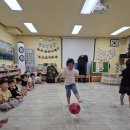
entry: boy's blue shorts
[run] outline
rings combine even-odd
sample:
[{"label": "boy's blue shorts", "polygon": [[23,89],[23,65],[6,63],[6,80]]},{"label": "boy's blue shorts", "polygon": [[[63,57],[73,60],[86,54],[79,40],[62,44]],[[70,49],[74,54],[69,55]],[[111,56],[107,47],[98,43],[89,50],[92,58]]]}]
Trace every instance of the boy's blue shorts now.
[{"label": "boy's blue shorts", "polygon": [[65,86],[66,90],[66,95],[69,99],[71,96],[71,89],[73,92],[75,96],[78,92],[76,86],[76,84],[70,84],[72,85],[67,85]]}]

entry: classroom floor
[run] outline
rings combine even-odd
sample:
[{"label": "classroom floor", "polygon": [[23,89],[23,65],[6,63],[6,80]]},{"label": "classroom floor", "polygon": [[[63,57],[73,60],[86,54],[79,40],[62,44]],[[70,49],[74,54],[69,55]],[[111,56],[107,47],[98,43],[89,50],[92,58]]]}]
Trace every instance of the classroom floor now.
[{"label": "classroom floor", "polygon": [[[28,95],[25,99],[24,102],[19,105],[19,107],[8,112],[3,112],[5,113],[0,112],[0,117],[9,117],[9,121],[7,125],[3,125],[5,126],[0,130],[130,130],[130,109],[128,106],[128,102],[126,99],[126,105],[122,106],[119,105],[119,102],[118,97],[119,99],[118,90],[118,86],[115,86],[103,85],[99,83],[88,83],[86,84],[77,84],[82,100],[83,98],[83,102],[81,105],[81,109],[82,109],[79,115],[77,116],[72,116],[69,112],[67,107],[66,106],[66,100],[64,88],[64,84],[54,84],[36,85],[36,88],[31,92]],[[77,101],[76,100],[73,95],[72,102],[73,102]]]}]

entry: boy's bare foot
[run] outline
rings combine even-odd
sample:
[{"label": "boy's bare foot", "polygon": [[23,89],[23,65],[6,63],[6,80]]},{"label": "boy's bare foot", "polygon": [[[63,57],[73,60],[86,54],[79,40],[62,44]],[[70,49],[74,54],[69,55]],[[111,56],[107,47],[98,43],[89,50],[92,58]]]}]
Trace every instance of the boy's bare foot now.
[{"label": "boy's bare foot", "polygon": [[4,127],[3,126],[2,122],[1,124],[0,122],[0,128]]},{"label": "boy's bare foot", "polygon": [[124,102],[121,102],[121,105],[124,105]]},{"label": "boy's bare foot", "polygon": [[23,102],[23,99],[19,99],[19,102]]},{"label": "boy's bare foot", "polygon": [[67,107],[71,106],[69,105],[71,104],[67,104]]},{"label": "boy's bare foot", "polygon": [[13,104],[11,103],[9,103],[9,107],[8,110],[11,110],[9,109],[13,108]]},{"label": "boy's bare foot", "polygon": [[80,100],[79,99],[78,103],[82,103],[84,101]]},{"label": "boy's bare foot", "polygon": [[8,118],[7,118],[0,120],[0,123],[4,124],[8,122]]}]

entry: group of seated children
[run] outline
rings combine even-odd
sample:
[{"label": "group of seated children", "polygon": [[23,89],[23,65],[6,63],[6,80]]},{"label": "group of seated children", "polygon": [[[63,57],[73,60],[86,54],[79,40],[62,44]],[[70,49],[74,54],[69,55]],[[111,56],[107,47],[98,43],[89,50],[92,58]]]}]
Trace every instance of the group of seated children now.
[{"label": "group of seated children", "polygon": [[23,101],[24,96],[26,96],[28,92],[29,91],[30,91],[34,88],[35,84],[35,82],[42,83],[43,83],[42,78],[42,77],[41,73],[38,73],[38,75],[35,79],[35,74],[33,73],[31,73],[29,77],[27,74],[21,75],[21,78],[10,78],[6,80],[0,80],[0,110],[4,110],[5,111],[9,110],[18,106],[21,101]]}]

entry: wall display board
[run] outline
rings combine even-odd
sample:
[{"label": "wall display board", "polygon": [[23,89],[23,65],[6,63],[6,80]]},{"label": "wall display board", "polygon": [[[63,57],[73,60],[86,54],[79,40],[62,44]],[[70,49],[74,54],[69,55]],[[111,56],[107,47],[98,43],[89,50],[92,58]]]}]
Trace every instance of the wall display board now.
[{"label": "wall display board", "polygon": [[96,60],[101,61],[108,61],[114,58],[115,56],[116,58],[116,52],[115,48],[113,48],[109,50],[103,50],[99,48],[96,49],[97,57],[96,55]]},{"label": "wall display board", "polygon": [[60,48],[57,46],[55,42],[53,43],[54,42],[48,44],[42,43],[38,43],[38,46],[37,51],[41,52],[42,53],[38,55],[38,58],[49,60],[52,59],[57,59],[58,57],[57,51],[58,52]]},{"label": "wall display board", "polygon": [[0,40],[0,58],[1,62],[6,63],[6,61],[13,61],[14,59],[14,51],[13,46],[9,43],[2,40]]},{"label": "wall display board", "polygon": [[25,64],[30,64],[28,63],[35,64],[35,50],[33,49],[25,49]]},{"label": "wall display board", "polygon": [[61,39],[59,38],[51,38],[47,37],[49,38],[44,38],[40,40],[39,41],[36,45],[37,45],[35,52],[36,51],[37,58],[36,56],[37,60],[37,63],[40,64],[49,63],[47,64],[52,63],[53,63],[57,65],[58,68],[62,67],[61,66]]}]

